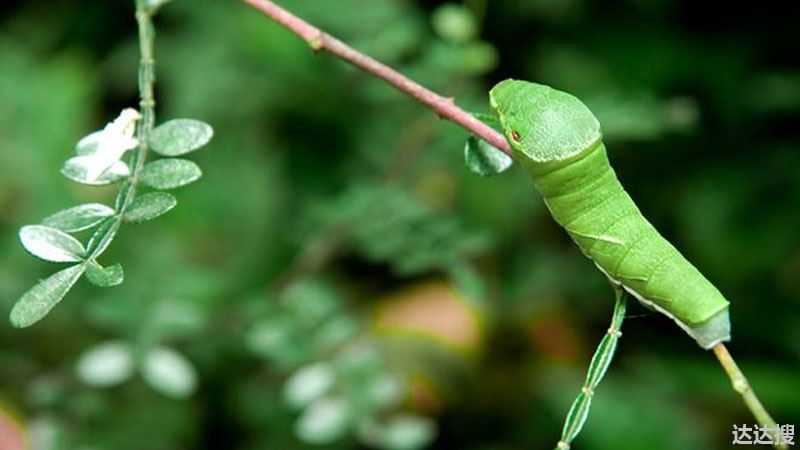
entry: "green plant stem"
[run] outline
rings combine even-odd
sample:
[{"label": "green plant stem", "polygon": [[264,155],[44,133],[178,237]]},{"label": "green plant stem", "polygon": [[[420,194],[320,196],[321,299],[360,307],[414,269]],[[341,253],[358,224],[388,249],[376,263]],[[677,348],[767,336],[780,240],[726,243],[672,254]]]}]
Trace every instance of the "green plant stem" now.
[{"label": "green plant stem", "polygon": [[149,148],[148,140],[155,123],[155,99],[154,95],[155,75],[154,43],[155,35],[152,19],[153,11],[147,7],[146,0],[136,0],[136,18],[138,25],[138,29],[140,53],[140,62],[138,79],[140,98],[140,112],[141,116],[140,123],[137,129],[137,139],[139,143],[138,151],[133,155],[131,163],[133,167],[132,173],[129,180],[132,191],[123,204],[122,211],[126,209],[135,196],[142,168],[146,159]]},{"label": "green plant stem", "polygon": [[[761,426],[773,429],[777,429],[777,425],[775,421],[767,411],[753,390],[744,374],[743,374],[723,343],[718,343],[713,348],[714,352],[723,368],[730,379],[734,390],[742,396],[744,402]],[[787,449],[787,445],[775,443],[773,447],[783,450]]]},{"label": "green plant stem", "polygon": [[611,322],[607,332],[596,349],[589,366],[584,384],[579,395],[575,399],[566,417],[560,441],[556,445],[555,450],[568,450],[572,442],[579,433],[587,420],[594,392],[607,371],[614,356],[618,340],[621,335],[621,327],[624,320],[627,300],[624,290],[618,285],[611,283],[615,293],[615,304]]},{"label": "green plant stem", "polygon": [[146,0],[136,0],[136,18],[138,26],[138,30],[140,53],[140,62],[138,76],[141,118],[136,133],[139,148],[132,155],[130,163],[132,170],[127,182],[122,185],[118,197],[115,216],[111,219],[114,223],[108,223],[108,230],[100,239],[106,242],[102,245],[97,245],[86,258],[87,263],[96,259],[108,246],[122,223],[124,214],[132,203],[135,198],[141,174],[149,148],[148,139],[155,122],[155,100],[154,95],[155,73],[154,44],[155,33],[152,21],[152,17],[155,11],[147,6]]}]

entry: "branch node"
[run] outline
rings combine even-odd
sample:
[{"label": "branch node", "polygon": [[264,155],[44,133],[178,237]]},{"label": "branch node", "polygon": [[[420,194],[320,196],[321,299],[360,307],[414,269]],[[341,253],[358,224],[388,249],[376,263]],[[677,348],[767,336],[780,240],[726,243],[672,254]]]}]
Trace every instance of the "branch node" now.
[{"label": "branch node", "polygon": [[744,394],[752,390],[747,380],[739,378],[732,381],[732,385],[735,391],[740,394]]},{"label": "branch node", "polygon": [[324,48],[324,42],[325,36],[323,32],[319,31],[317,35],[307,40],[307,42],[312,51],[317,52],[321,52]]}]

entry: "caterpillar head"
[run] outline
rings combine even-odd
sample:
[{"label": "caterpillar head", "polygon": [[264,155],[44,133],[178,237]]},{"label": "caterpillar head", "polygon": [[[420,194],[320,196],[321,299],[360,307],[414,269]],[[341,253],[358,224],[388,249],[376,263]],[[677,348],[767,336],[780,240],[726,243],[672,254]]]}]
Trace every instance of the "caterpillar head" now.
[{"label": "caterpillar head", "polygon": [[595,117],[583,103],[574,96],[544,85],[524,81],[508,79],[497,84],[490,92],[491,106],[499,118],[504,132],[514,152],[526,159],[540,164],[568,159],[594,147],[601,139],[600,125]]}]

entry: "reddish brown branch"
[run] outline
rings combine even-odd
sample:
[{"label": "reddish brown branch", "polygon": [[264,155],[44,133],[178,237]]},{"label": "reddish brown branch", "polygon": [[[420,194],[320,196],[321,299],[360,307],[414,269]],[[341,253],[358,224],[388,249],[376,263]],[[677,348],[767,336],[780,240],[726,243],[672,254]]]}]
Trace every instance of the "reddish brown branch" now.
[{"label": "reddish brown branch", "polygon": [[473,134],[481,138],[510,155],[511,151],[504,136],[457,106],[451,98],[444,97],[422,86],[388,66],[350,47],[346,44],[287,11],[269,0],[241,0],[305,40],[314,51],[325,51],[348,62],[366,72],[384,80],[431,109],[440,117],[454,122]]}]

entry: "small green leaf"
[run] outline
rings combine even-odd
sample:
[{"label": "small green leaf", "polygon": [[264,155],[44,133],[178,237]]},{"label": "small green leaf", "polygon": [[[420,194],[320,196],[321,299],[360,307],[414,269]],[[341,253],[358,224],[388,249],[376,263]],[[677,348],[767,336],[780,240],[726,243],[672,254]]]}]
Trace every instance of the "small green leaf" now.
[{"label": "small green leaf", "polygon": [[210,125],[203,122],[191,119],[175,119],[162,124],[157,127],[151,132],[149,140],[150,145],[153,151],[165,156],[177,156],[185,154],[195,150],[201,147],[209,142],[213,135],[213,130]]},{"label": "small green leaf", "polygon": [[317,350],[326,353],[333,349],[342,345],[354,338],[359,333],[360,329],[358,320],[347,315],[341,315],[327,320],[318,327],[311,340]]},{"label": "small green leaf", "polygon": [[186,398],[194,392],[197,382],[197,376],[194,366],[183,356],[171,348],[163,347],[157,347],[147,353],[143,360],[140,368],[143,379],[155,390],[169,397],[176,398]]},{"label": "small green leaf", "polygon": [[457,288],[457,296],[459,300],[469,306],[479,307],[480,301],[486,298],[487,290],[486,284],[478,272],[471,267],[466,261],[457,261],[446,268],[453,285]]},{"label": "small green leaf", "polygon": [[13,326],[20,328],[30,326],[44,317],[62,299],[83,273],[85,269],[85,264],[79,264],[57,272],[48,278],[41,281],[23,295],[15,304],[10,314],[10,320]]},{"label": "small green leaf", "polygon": [[315,324],[320,324],[334,313],[341,308],[341,300],[330,286],[316,280],[305,280],[302,282],[296,283],[286,289],[283,295],[283,299],[292,311],[305,322]]},{"label": "small green leaf", "polygon": [[429,418],[418,415],[403,413],[398,413],[380,422],[362,424],[359,431],[363,440],[370,445],[387,450],[416,450],[426,447],[436,437],[437,431],[435,422]]},{"label": "small green leaf", "polygon": [[142,182],[149,186],[158,189],[171,189],[183,186],[192,183],[201,177],[202,173],[201,169],[193,162],[188,160],[175,158],[168,158],[154,161],[145,165],[142,170],[141,177]]},{"label": "small green leaf", "polygon": [[28,225],[21,228],[19,232],[19,236],[22,244],[28,252],[35,256],[47,261],[56,262],[77,262],[82,261],[85,254],[85,250],[82,244],[70,235],[58,229],[42,225]]},{"label": "small green leaf", "polygon": [[482,176],[489,176],[496,175],[505,171],[512,165],[513,161],[510,157],[495,147],[485,141],[474,136],[470,136],[467,141],[464,151],[466,167],[472,172]]},{"label": "small green leaf", "polygon": [[97,225],[107,218],[114,215],[114,210],[106,205],[95,203],[90,203],[77,206],[57,212],[43,220],[43,224],[60,230],[66,232],[75,232],[89,229]]},{"label": "small green leaf", "polygon": [[68,178],[79,183],[89,185],[105,185],[113,183],[127,177],[130,173],[128,166],[124,163],[120,161],[116,161],[112,165],[96,178],[92,179],[88,178],[88,169],[86,164],[88,156],[79,156],[68,159],[60,172]]},{"label": "small green leaf", "polygon": [[295,424],[295,432],[302,441],[312,444],[329,444],[343,436],[347,430],[350,420],[350,406],[344,398],[338,397],[331,398],[321,398],[312,403],[299,418]]},{"label": "small green leaf", "polygon": [[478,31],[478,25],[474,15],[469,6],[451,3],[446,3],[435,10],[432,15],[431,19],[433,28],[439,36],[447,40],[458,43],[464,43],[474,39]]},{"label": "small green leaf", "polygon": [[308,349],[298,337],[293,325],[287,317],[278,315],[259,321],[245,333],[245,343],[250,351],[274,365],[284,369],[294,368],[307,358]]},{"label": "small green leaf", "polygon": [[466,43],[452,50],[452,63],[455,70],[464,75],[475,76],[484,74],[495,68],[499,59],[497,51],[494,46],[487,42],[479,41]]},{"label": "small green leaf", "polygon": [[399,404],[403,400],[404,390],[402,384],[393,376],[388,373],[382,373],[359,382],[360,389],[357,395],[363,403],[368,405],[375,410],[383,410]]},{"label": "small green leaf", "polygon": [[409,414],[398,414],[388,420],[384,444],[386,449],[395,450],[408,450],[419,449],[427,446],[433,439],[436,435],[436,425],[432,420],[426,417]]},{"label": "small green leaf", "polygon": [[477,112],[471,112],[470,114],[479,120],[498,131],[501,132],[501,125],[496,115],[492,114],[483,113]]},{"label": "small green leaf", "polygon": [[113,240],[119,228],[120,222],[114,217],[108,219],[100,225],[90,239],[87,245],[87,253],[92,258],[96,258],[102,254],[108,247]]},{"label": "small green leaf", "polygon": [[95,262],[91,262],[87,267],[86,274],[88,280],[94,284],[101,287],[109,287],[118,285],[122,283],[124,279],[124,273],[122,267],[119,263],[104,268]]},{"label": "small green leaf", "polygon": [[81,355],[76,365],[76,375],[87,385],[100,388],[116,386],[126,381],[132,376],[134,368],[133,352],[129,344],[123,341],[108,341],[90,348]]},{"label": "small green leaf", "polygon": [[92,155],[96,153],[99,147],[99,140],[103,134],[102,130],[91,133],[83,137],[76,145],[76,154],[80,156],[87,156]]},{"label": "small green leaf", "polygon": [[336,380],[336,374],[334,368],[328,363],[321,362],[302,367],[289,378],[284,385],[283,392],[284,399],[289,406],[295,408],[299,408],[304,407],[323,395],[333,386]]},{"label": "small green leaf", "polygon": [[367,378],[379,376],[383,371],[384,362],[383,357],[375,345],[367,344],[350,346],[338,354],[336,359],[337,369],[343,379],[353,383],[358,383]]},{"label": "small green leaf", "polygon": [[131,204],[129,208],[123,217],[125,221],[137,223],[150,220],[160,216],[172,209],[177,204],[177,200],[171,194],[160,192],[151,192],[137,197]]},{"label": "small green leaf", "polygon": [[185,299],[170,298],[159,301],[155,304],[151,310],[150,314],[152,318],[148,323],[148,328],[152,334],[159,336],[162,340],[186,336],[197,333],[207,324],[207,311],[196,303]]}]

